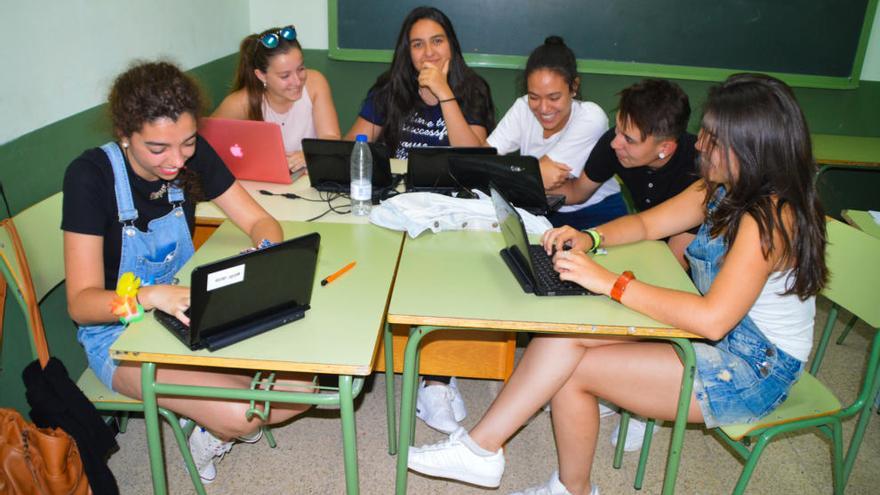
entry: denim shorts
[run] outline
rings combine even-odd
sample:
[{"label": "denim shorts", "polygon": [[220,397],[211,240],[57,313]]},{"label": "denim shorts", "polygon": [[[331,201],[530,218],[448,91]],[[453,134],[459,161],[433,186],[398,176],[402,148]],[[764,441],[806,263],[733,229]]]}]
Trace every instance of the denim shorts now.
[{"label": "denim shorts", "polygon": [[761,335],[738,329],[733,331],[724,339],[714,344],[694,343],[696,358],[696,377],[694,381],[694,393],[708,428],[724,425],[753,422],[772,411],[787,398],[789,389],[798,379],[804,368],[804,363],[779,349]]},{"label": "denim shorts", "polygon": [[108,389],[113,390],[112,383],[114,374],[120,361],[110,358],[110,348],[126,327],[120,323],[115,324],[105,324],[82,326],[77,330],[77,339],[84,348],[86,353],[89,366],[100,380]]}]

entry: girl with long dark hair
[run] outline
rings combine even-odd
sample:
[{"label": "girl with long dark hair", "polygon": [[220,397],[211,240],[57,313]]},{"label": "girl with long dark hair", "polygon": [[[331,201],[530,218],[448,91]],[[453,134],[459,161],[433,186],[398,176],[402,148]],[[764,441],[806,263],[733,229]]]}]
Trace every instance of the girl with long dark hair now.
[{"label": "girl with long dark hair", "polygon": [[[779,80],[762,74],[737,74],[710,90],[696,147],[700,152],[702,180],[657,207],[598,226],[596,238],[567,227],[547,231],[542,239],[546,250],[559,249],[553,260],[561,279],[572,281],[653,318],[706,338],[694,344],[697,371],[687,421],[714,427],[757,420],[782,403],[803,370],[811,349],[816,297],[829,276],[824,257],[826,240],[825,222],[813,183],[815,168],[807,124],[790,88]],[[684,367],[670,343],[539,336],[533,339],[512,377],[483,418],[470,433],[460,428],[445,443],[411,450],[408,467],[422,473],[498,487],[504,468],[503,444],[545,401],[550,400],[560,469],[534,493],[599,495],[590,475],[599,427],[597,400],[601,397],[638,414],[663,420],[674,420]],[[610,245],[665,238],[699,225],[699,232],[686,251],[698,295],[662,288],[637,281],[630,272],[614,273],[595,263],[587,254],[599,242]]]},{"label": "girl with long dark hair", "polygon": [[398,36],[390,69],[381,75],[370,89],[355,123],[345,136],[352,140],[359,134],[367,134],[369,141],[384,142],[393,158],[407,158],[409,148],[421,146],[480,146],[494,126],[494,108],[488,84],[465,64],[459,43],[451,22],[445,14],[433,7],[418,7],[410,12],[405,19]]}]

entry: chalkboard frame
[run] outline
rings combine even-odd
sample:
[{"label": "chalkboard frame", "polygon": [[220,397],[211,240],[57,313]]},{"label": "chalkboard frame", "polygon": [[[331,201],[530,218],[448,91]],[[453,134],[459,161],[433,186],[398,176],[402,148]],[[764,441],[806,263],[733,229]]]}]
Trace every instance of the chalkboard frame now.
[{"label": "chalkboard frame", "polygon": [[[610,75],[656,77],[685,80],[712,81],[722,81],[730,75],[744,70],[709,67],[700,67],[587,59],[578,59],[578,71],[582,73]],[[868,42],[879,0],[868,0],[866,11],[853,61],[852,72],[846,77],[839,77],[781,72],[766,72],[795,87],[831,89],[853,89],[858,88]],[[343,48],[339,46],[338,25],[338,0],[328,0],[328,55],[330,59],[348,61],[390,63],[393,53],[392,49],[384,50]],[[495,68],[520,69],[525,66],[527,56],[464,53],[464,57],[469,66]]]}]

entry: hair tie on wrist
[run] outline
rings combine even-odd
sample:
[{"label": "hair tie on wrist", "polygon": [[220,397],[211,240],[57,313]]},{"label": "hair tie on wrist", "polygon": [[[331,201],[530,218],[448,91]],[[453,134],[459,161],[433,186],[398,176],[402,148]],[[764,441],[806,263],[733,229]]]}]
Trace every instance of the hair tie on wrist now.
[{"label": "hair tie on wrist", "polygon": [[451,97],[451,98],[440,100],[439,101],[440,104],[452,101],[457,101],[457,97]]}]

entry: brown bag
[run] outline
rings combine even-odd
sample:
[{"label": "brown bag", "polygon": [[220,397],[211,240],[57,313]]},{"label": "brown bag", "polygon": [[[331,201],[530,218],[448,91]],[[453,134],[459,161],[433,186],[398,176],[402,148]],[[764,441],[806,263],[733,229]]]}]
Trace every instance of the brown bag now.
[{"label": "brown bag", "polygon": [[18,412],[12,409],[0,408],[0,493],[14,495],[85,495],[91,493],[77,446],[73,439],[61,429],[53,428],[39,428],[24,420]]}]

